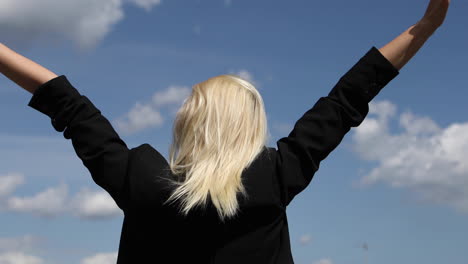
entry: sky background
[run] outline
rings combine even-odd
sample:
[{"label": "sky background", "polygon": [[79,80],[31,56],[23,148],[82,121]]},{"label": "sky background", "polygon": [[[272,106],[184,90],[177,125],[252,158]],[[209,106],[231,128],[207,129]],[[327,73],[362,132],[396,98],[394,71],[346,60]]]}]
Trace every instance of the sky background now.
[{"label": "sky background", "polygon": [[[297,120],[322,96],[326,96],[339,79],[373,46],[381,48],[421,18],[430,0],[358,1],[196,0],[189,1],[173,0],[0,0],[0,37],[5,45],[60,75],[65,75],[74,86],[97,106],[130,148],[149,143],[167,158],[175,113],[193,85],[214,76],[227,73],[236,74],[251,81],[262,94],[266,109],[270,134],[269,147],[277,147],[276,141],[289,134]],[[322,162],[309,187],[295,198],[287,209],[293,257],[297,264],[334,264],[367,263],[389,264],[394,263],[468,263],[468,65],[467,2],[453,0],[444,23],[405,67],[371,102],[369,114],[360,126],[352,128],[337,148]],[[32,95],[4,76],[0,83],[0,264],[107,264],[116,262],[123,215],[108,194],[96,184],[74,151],[71,142],[53,129],[50,118],[27,106]]]}]

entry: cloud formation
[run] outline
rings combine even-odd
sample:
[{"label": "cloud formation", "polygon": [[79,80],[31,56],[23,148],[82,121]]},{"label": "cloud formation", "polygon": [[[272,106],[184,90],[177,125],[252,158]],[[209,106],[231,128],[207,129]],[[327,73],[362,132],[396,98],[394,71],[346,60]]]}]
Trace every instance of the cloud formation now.
[{"label": "cloud formation", "polygon": [[137,6],[138,6],[144,9],[148,12],[150,12],[154,6],[161,4],[161,0],[127,0],[128,2],[133,3]]},{"label": "cloud formation", "polygon": [[81,264],[115,264],[117,260],[118,254],[117,252],[111,252],[109,253],[99,253],[95,255],[88,257],[84,258],[81,262]]},{"label": "cloud formation", "polygon": [[[28,213],[40,217],[50,218],[65,214],[69,214],[79,218],[91,220],[106,219],[122,215],[122,212],[110,195],[105,190],[93,191],[86,187],[81,188],[73,197],[70,197],[67,184],[63,183],[57,186],[48,188],[35,194],[28,196],[0,196],[0,209],[11,212]],[[19,176],[13,176],[18,174],[8,174],[0,177],[0,183],[12,182],[14,178],[20,179]],[[2,241],[0,238],[0,250],[2,246]]]},{"label": "cloud formation", "polygon": [[16,188],[18,186],[24,183],[24,177],[22,174],[16,173],[10,173],[6,175],[0,175],[0,197],[3,197],[8,195],[12,193]]},{"label": "cloud formation", "polygon": [[[388,101],[376,101],[369,104],[369,114],[360,126],[355,128],[352,137],[354,144],[353,148],[363,160],[377,161],[378,165],[360,179],[360,185],[368,185],[380,182],[399,188],[407,188],[414,191],[421,201],[449,205],[458,211],[468,213],[468,159],[468,123],[454,123],[445,128],[440,127],[428,117],[419,116],[407,111],[397,116],[397,106]],[[389,123],[392,118],[398,118],[399,124],[403,131],[399,133],[392,133],[389,129]]]},{"label": "cloud formation", "polygon": [[29,197],[12,197],[8,198],[7,202],[7,206],[8,210],[18,212],[26,212],[31,213],[34,215],[45,217],[51,217],[56,215],[63,211],[66,206],[66,202],[68,190],[66,185],[63,184],[57,187],[51,187],[41,192]]},{"label": "cloud formation", "polygon": [[184,99],[188,97],[191,91],[190,87],[182,86],[172,85],[162,91],[156,91],[151,97],[151,101],[146,103],[137,102],[133,108],[123,116],[112,122],[115,123],[116,130],[123,135],[133,134],[149,128],[162,126],[164,122],[164,118],[160,111],[161,107],[171,107],[172,112],[181,106]]},{"label": "cloud formation", "polygon": [[10,252],[0,253],[0,263],[3,264],[41,264],[45,263],[44,260],[38,257],[30,255],[28,255],[22,252],[16,251],[12,251]]},{"label": "cloud formation", "polygon": [[112,122],[115,123],[116,130],[123,135],[129,135],[143,130],[148,128],[155,127],[159,127],[164,123],[164,119],[161,113],[150,104],[144,104],[137,102],[131,110],[122,117]]},{"label": "cloud formation", "polygon": [[189,87],[183,86],[172,85],[167,88],[167,89],[163,91],[156,91],[152,97],[152,101],[156,107],[160,107],[168,105],[177,105],[177,106],[182,103],[185,98],[190,94],[191,90]]},{"label": "cloud formation", "polygon": [[120,208],[116,204],[112,198],[107,192],[103,191],[92,191],[88,188],[84,188],[76,194],[70,203],[70,213],[78,217],[85,219],[104,219],[116,216],[120,216],[122,213]]},{"label": "cloud formation", "polygon": [[43,245],[45,241],[45,239],[41,237],[31,235],[27,234],[29,235],[25,235],[16,237],[0,237],[0,252],[4,252],[9,251],[14,252],[12,251],[32,252],[30,251],[36,250],[39,245]]},{"label": "cloud formation", "polygon": [[72,0],[44,0],[40,1],[32,0],[4,0],[0,2],[0,33],[4,40],[16,42],[20,45],[23,43],[31,43],[35,40],[39,39],[43,39],[49,42],[57,40],[70,40],[75,43],[81,49],[92,49],[111,31],[113,27],[125,17],[123,5],[127,3],[142,8],[148,12],[155,6],[160,4],[161,0],[82,0],[78,1]]},{"label": "cloud formation", "polygon": [[260,90],[260,83],[259,85],[258,81],[254,80],[253,74],[247,70],[243,69],[242,69],[238,71],[230,71],[229,74],[233,74],[238,76],[245,80],[246,80],[256,87],[256,88]]},{"label": "cloud formation", "polygon": [[330,259],[326,258],[322,259],[321,259],[313,263],[316,264],[333,264],[333,263]]},{"label": "cloud formation", "polygon": [[45,263],[43,259],[37,256],[34,256],[34,251],[36,251],[37,247],[43,243],[44,239],[36,236],[28,235],[17,237],[0,237],[0,264],[40,264]]}]

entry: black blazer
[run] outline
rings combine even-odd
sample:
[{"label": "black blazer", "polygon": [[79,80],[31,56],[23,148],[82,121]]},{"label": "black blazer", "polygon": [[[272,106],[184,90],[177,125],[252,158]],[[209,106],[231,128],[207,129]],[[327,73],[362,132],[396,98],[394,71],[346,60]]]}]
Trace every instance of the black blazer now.
[{"label": "black blazer", "polygon": [[177,213],[177,208],[162,204],[168,197],[171,190],[159,177],[171,177],[167,160],[148,143],[129,149],[108,121],[86,96],[80,94],[63,74],[38,87],[28,105],[50,117],[52,125],[56,131],[63,132],[64,137],[71,140],[77,155],[88,169],[94,182],[107,191],[124,213],[124,217],[118,255],[118,264],[142,263],[177,263],[264,264],[271,263],[282,264],[293,263],[290,245],[286,208],[295,196],[307,187],[320,164],[341,141],[350,128],[360,125],[368,113],[368,103],[400,72],[373,45],[370,50],[344,75],[326,97],[321,97],[296,123],[289,135],[278,140],[277,148],[265,147],[263,151],[242,176],[248,195],[248,199],[239,198],[241,213],[235,218],[221,224],[212,203],[206,209],[198,208],[185,218]]}]

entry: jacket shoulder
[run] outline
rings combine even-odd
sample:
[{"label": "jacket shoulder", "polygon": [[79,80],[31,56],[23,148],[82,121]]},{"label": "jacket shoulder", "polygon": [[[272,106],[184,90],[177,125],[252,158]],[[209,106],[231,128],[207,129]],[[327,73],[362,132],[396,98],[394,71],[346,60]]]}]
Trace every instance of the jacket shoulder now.
[{"label": "jacket shoulder", "polygon": [[133,153],[132,157],[131,166],[128,171],[129,191],[129,196],[132,207],[143,207],[160,205],[169,190],[167,183],[165,181],[169,172],[168,164],[163,155],[148,143],[144,143],[132,149]]}]

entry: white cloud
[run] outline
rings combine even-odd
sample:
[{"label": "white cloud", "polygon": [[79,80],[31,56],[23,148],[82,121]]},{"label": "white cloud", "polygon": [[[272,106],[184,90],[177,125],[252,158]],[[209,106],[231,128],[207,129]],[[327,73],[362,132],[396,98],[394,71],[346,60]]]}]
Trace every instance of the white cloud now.
[{"label": "white cloud", "polygon": [[149,11],[154,6],[158,5],[162,1],[156,0],[82,0],[78,1],[72,0],[44,0],[40,1],[32,0],[4,0],[0,2],[0,23],[2,27],[0,31],[4,40],[11,40],[20,43],[31,43],[36,39],[42,38],[47,41],[54,41],[58,37],[74,41],[81,49],[89,49],[95,46],[112,30],[112,27],[124,18],[123,3],[130,3]]},{"label": "white cloud", "polygon": [[24,236],[16,237],[0,237],[0,252],[4,252],[7,251],[11,252],[16,251],[20,251],[24,252],[29,251],[27,252],[36,250],[39,245],[43,245],[45,241],[45,239],[41,237],[30,235],[22,235]]},{"label": "white cloud", "polygon": [[112,217],[121,215],[122,213],[121,209],[117,206],[115,202],[109,194],[105,191],[91,191],[87,188],[83,188],[80,192],[78,192],[72,200],[70,207],[70,212],[76,216],[81,218],[92,219],[100,219]]},{"label": "white cloud", "polygon": [[256,86],[256,82],[253,77],[252,73],[244,69],[237,71],[231,71],[228,73],[236,75],[240,77],[245,80],[246,80],[255,86]]},{"label": "white cloud", "polygon": [[27,255],[22,252],[16,251],[12,251],[10,252],[0,253],[0,264],[41,264],[45,262],[40,258],[35,256]]},{"label": "white cloud", "polygon": [[422,201],[429,201],[450,206],[462,212],[468,212],[468,159],[468,123],[455,123],[445,128],[440,128],[431,118],[418,116],[408,111],[402,113],[399,117],[399,124],[403,131],[399,134],[389,132],[389,121],[396,116],[396,106],[388,101],[370,102],[368,115],[361,125],[353,129],[354,149],[362,159],[379,161],[379,164],[368,173],[362,177],[360,183],[365,185],[383,182],[395,187],[401,187],[408,188],[414,191]]},{"label": "white cloud", "polygon": [[43,250],[38,250],[45,242],[44,238],[31,235],[25,235],[17,237],[0,237],[0,264],[41,264],[45,262],[39,257],[34,256],[37,252]]},{"label": "white cloud", "polygon": [[[7,202],[6,209],[15,212],[30,213],[42,217],[55,217],[67,213],[80,218],[93,220],[111,218],[116,216],[120,216],[122,212],[110,195],[105,190],[93,191],[86,187],[83,188],[71,198],[68,195],[68,187],[65,183],[55,187],[51,187],[30,197],[8,197]],[[0,250],[2,243],[0,239]]]},{"label": "white cloud", "polygon": [[188,87],[182,86],[172,85],[162,91],[156,91],[151,97],[151,101],[145,104],[137,102],[133,108],[122,118],[117,119],[115,122],[116,129],[123,134],[133,134],[148,128],[161,126],[164,122],[163,114],[156,108],[160,108],[164,106],[170,106],[172,109],[171,114],[176,109],[181,106],[183,102],[189,95],[192,91]]},{"label": "white cloud", "polygon": [[172,85],[167,88],[167,89],[163,91],[156,91],[152,97],[152,102],[153,102],[155,106],[160,107],[166,105],[174,105],[174,104],[179,106],[189,95],[191,93],[191,89],[185,86],[180,86]]},{"label": "white cloud", "polygon": [[110,253],[99,253],[93,256],[88,257],[83,259],[81,262],[81,264],[115,264],[117,260],[118,254],[117,252],[112,252]]},{"label": "white cloud", "polygon": [[[0,160],[2,160],[2,169],[13,171],[20,166],[24,172],[8,173],[0,176],[0,211],[6,211],[32,214],[41,217],[53,217],[67,214],[86,219],[96,219],[111,218],[119,215],[120,210],[112,198],[105,190],[91,191],[88,187],[83,187],[71,198],[65,179],[69,177],[68,181],[72,182],[74,186],[84,184],[75,177],[84,174],[83,182],[86,182],[86,177],[90,177],[89,172],[82,164],[67,142],[59,137],[48,137],[0,134]],[[54,179],[60,177],[61,185],[44,189],[31,194],[16,195],[12,192],[21,184],[25,184],[27,180],[24,175],[31,175],[43,182],[48,182],[47,177],[51,177],[51,173],[56,175]],[[0,252],[5,244],[0,238]],[[28,160],[28,166],[24,166],[24,160]],[[19,248],[10,248],[14,251]]]},{"label": "white cloud", "polygon": [[16,173],[9,173],[9,174],[2,176],[0,176],[0,197],[10,195],[16,188],[18,186],[24,183],[24,177],[22,174]]},{"label": "white cloud", "polygon": [[232,4],[232,0],[224,0],[224,3],[226,7],[230,6]]},{"label": "white cloud", "polygon": [[333,264],[333,263],[330,259],[326,258],[325,259],[321,259],[313,263],[316,264]]},{"label": "white cloud", "polygon": [[161,4],[161,0],[133,0],[134,3],[138,6],[145,9],[147,12],[151,11],[154,6]]},{"label": "white cloud", "polygon": [[300,244],[302,245],[306,245],[310,243],[311,241],[311,236],[309,234],[305,234],[301,236],[299,240]]},{"label": "white cloud", "polygon": [[126,135],[138,132],[147,128],[163,125],[164,119],[161,113],[155,109],[149,104],[142,104],[137,102],[130,112],[126,114],[124,118],[120,118],[115,121],[115,125],[117,130],[121,133]]},{"label": "white cloud", "polygon": [[8,198],[7,203],[7,208],[12,211],[19,212],[28,212],[39,216],[46,217],[50,217],[55,216],[60,213],[66,208],[68,188],[64,183],[56,187],[51,187],[33,196],[29,197],[12,197]]},{"label": "white cloud", "polygon": [[229,71],[229,74],[233,74],[238,76],[243,79],[251,83],[254,87],[260,91],[261,89],[262,91],[261,83],[256,80],[255,79],[252,73],[247,70],[243,69],[242,69],[238,71]]},{"label": "white cloud", "polygon": [[246,70],[242,70],[238,72],[237,71],[237,75],[238,75],[242,78],[250,82],[254,82],[252,74]]}]

